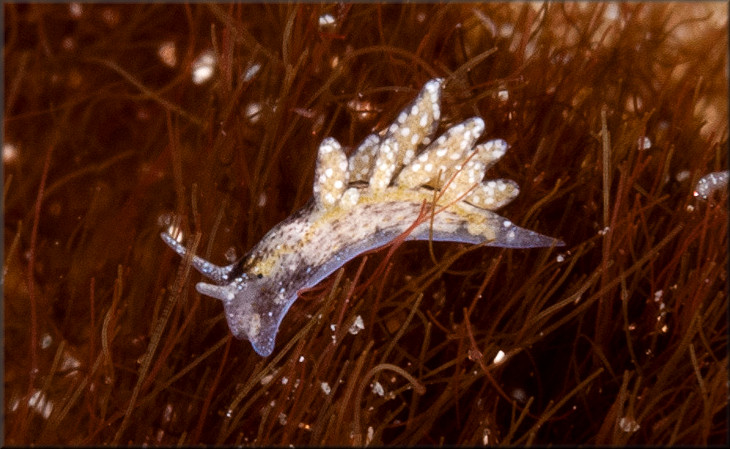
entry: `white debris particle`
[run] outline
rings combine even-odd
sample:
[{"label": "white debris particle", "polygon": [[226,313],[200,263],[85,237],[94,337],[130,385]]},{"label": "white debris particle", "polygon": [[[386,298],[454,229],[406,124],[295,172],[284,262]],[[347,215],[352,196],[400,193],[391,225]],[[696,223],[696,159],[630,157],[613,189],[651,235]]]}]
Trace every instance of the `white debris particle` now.
[{"label": "white debris particle", "polygon": [[261,385],[266,385],[270,383],[273,379],[277,373],[277,370],[274,371],[274,372],[270,374],[263,377],[262,376],[261,382],[260,380]]},{"label": "white debris particle", "polygon": [[46,419],[48,419],[53,409],[53,403],[47,399],[41,390],[37,390],[30,398],[28,401],[28,405],[38,413],[42,415]]},{"label": "white debris particle", "polygon": [[52,341],[52,337],[48,334],[47,333],[42,336],[41,341],[41,347],[42,349],[46,349],[51,346]]},{"label": "white debris particle", "polygon": [[514,31],[514,27],[512,24],[506,23],[499,26],[499,31],[498,29],[499,36],[504,38],[512,36],[512,35]]},{"label": "white debris particle", "polygon": [[359,333],[360,331],[364,329],[364,323],[362,317],[358,315],[351,326],[350,327],[348,331],[351,334],[355,335]]},{"label": "white debris particle", "polygon": [[639,430],[640,426],[633,418],[629,417],[622,417],[619,421],[619,426],[624,432],[629,433],[633,433]]},{"label": "white debris particle", "polygon": [[[175,220],[175,215],[171,213],[165,212],[164,212],[157,216],[157,226],[162,227],[168,226],[170,226]],[[75,218],[78,220],[81,220],[81,216]],[[168,227],[168,231],[171,229]]]},{"label": "white debris particle", "polygon": [[83,12],[83,8],[81,4],[77,2],[73,2],[69,4],[69,8],[70,14],[73,18],[80,18]]},{"label": "white debris particle", "polygon": [[563,254],[559,254],[556,256],[556,260],[559,264],[560,263],[564,262],[565,258]]},{"label": "white debris particle", "polygon": [[509,91],[507,90],[500,90],[497,95],[497,98],[501,101],[507,101],[509,98]]},{"label": "white debris particle", "polygon": [[260,70],[261,68],[261,64],[257,63],[251,63],[247,68],[243,76],[243,81],[246,82],[250,81]]},{"label": "white debris particle", "polygon": [[162,62],[169,67],[175,67],[176,63],[177,63],[176,48],[175,42],[171,41],[165,41],[159,46],[158,51],[158,55]]},{"label": "white debris particle", "polygon": [[60,365],[59,371],[66,372],[76,370],[81,367],[81,362],[75,357],[68,353],[64,353],[64,358]]},{"label": "white debris particle", "polygon": [[251,102],[246,105],[244,109],[244,115],[249,122],[253,124],[258,122],[261,116],[262,107],[260,103],[256,102]]},{"label": "white debris particle", "polygon": [[675,176],[676,181],[681,182],[689,178],[691,174],[689,170],[683,170],[678,172]]},{"label": "white debris particle", "polygon": [[287,422],[287,418],[286,414],[282,412],[278,416],[279,423],[284,426]]},{"label": "white debris particle", "polygon": [[365,444],[366,446],[370,444],[372,441],[374,434],[374,428],[371,426],[369,426],[367,430],[366,440]]},{"label": "white debris particle", "polygon": [[206,50],[198,56],[198,58],[193,62],[192,71],[192,81],[196,84],[201,84],[209,80],[213,75],[216,62],[216,57],[212,50]]},{"label": "white debris particle", "polygon": [[333,26],[335,23],[335,17],[328,13],[324,14],[319,17],[319,25],[321,28],[325,28]]},{"label": "white debris particle", "polygon": [[483,357],[482,353],[478,350],[473,348],[470,348],[468,352],[468,357],[470,361],[477,361],[482,359]]},{"label": "white debris particle", "polygon": [[18,159],[18,150],[16,146],[11,143],[5,143],[3,146],[3,164],[10,164],[16,162]]},{"label": "white debris particle", "polygon": [[235,262],[238,258],[237,252],[235,247],[231,246],[225,251],[224,256],[226,260],[230,263],[231,263]]},{"label": "white debris particle", "polygon": [[643,136],[638,139],[637,144],[639,150],[646,150],[651,148],[652,144],[651,140],[647,137]]},{"label": "white debris particle", "polygon": [[489,430],[485,428],[483,431],[483,437],[482,442],[484,446],[487,446],[489,443]]},{"label": "white debris particle", "polygon": [[300,364],[301,363],[304,362],[305,359],[304,356],[300,356],[298,360]]},{"label": "white debris particle", "polygon": [[528,399],[528,395],[526,391],[519,387],[515,387],[511,392],[511,397],[521,404],[522,404],[526,403]]},{"label": "white debris particle", "polygon": [[384,389],[380,383],[376,381],[373,385],[372,388],[373,393],[374,393],[382,397],[385,395]]},{"label": "white debris particle", "polygon": [[288,379],[287,377],[283,377],[281,380],[281,383],[284,385],[288,384]]},{"label": "white debris particle", "polygon": [[321,386],[322,391],[327,395],[329,395],[331,391],[331,389],[328,383],[326,382],[322,382],[320,386]]},{"label": "white debris particle", "polygon": [[494,364],[498,364],[502,362],[503,361],[505,357],[505,353],[501,350],[499,350],[493,361]]},{"label": "white debris particle", "polygon": [[663,294],[663,290],[660,289],[654,293],[654,301],[657,302],[661,301]]}]

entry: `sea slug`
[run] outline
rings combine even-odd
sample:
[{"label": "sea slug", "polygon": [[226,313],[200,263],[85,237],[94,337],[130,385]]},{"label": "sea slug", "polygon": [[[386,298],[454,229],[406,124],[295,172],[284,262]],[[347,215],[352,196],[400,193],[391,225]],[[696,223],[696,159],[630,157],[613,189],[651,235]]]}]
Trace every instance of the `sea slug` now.
[{"label": "sea slug", "polygon": [[725,171],[714,172],[704,176],[697,183],[693,192],[693,196],[698,197],[704,200],[708,200],[714,191],[722,191],[727,190],[728,179],[730,176],[730,171],[725,170]]},{"label": "sea slug", "polygon": [[[460,242],[500,247],[521,248],[561,246],[563,242],[517,226],[491,211],[504,206],[518,195],[519,187],[513,180],[499,179],[483,181],[485,171],[504,155],[508,147],[504,140],[496,139],[476,144],[484,129],[484,121],[476,116],[454,126],[433,140],[441,115],[440,105],[443,79],[432,79],[426,83],[415,100],[400,113],[389,127],[365,138],[348,158],[335,138],[324,138],[319,147],[314,179],[313,196],[305,206],[274,227],[241,259],[229,266],[218,266],[196,256],[192,258],[192,265],[213,283],[200,282],[196,286],[199,293],[222,300],[229,328],[237,338],[248,339],[259,356],[267,356],[272,353],[281,321],[297,298],[298,291],[315,285],[359,254],[385,245],[413,225],[424,205],[435,204],[437,213],[414,228],[406,239]],[[168,233],[162,232],[162,239],[181,256],[186,256],[187,249]]]}]

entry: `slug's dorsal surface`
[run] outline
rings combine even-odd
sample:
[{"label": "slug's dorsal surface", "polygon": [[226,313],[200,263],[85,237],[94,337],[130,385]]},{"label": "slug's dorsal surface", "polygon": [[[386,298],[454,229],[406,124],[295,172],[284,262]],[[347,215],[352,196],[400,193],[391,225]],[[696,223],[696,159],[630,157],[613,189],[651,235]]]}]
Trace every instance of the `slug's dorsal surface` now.
[{"label": "slug's dorsal surface", "polygon": [[[426,83],[414,101],[404,109],[384,131],[367,136],[349,158],[335,138],[325,138],[319,146],[313,186],[313,197],[304,207],[274,227],[241,260],[222,268],[193,255],[192,265],[214,283],[197,283],[199,293],[222,300],[229,328],[237,338],[248,339],[257,353],[265,357],[272,353],[280,324],[301,289],[313,286],[353,258],[366,251],[386,245],[413,225],[424,204],[435,204],[437,212],[432,219],[417,225],[407,236],[407,240],[451,241],[512,248],[562,246],[560,241],[517,226],[493,212],[518,196],[519,188],[513,180],[483,180],[485,172],[509,149],[505,141],[498,139],[476,144],[484,130],[484,121],[478,117],[471,118],[446,130],[442,135],[434,139],[441,115],[440,107],[443,79],[433,79]],[[163,240],[182,257],[186,256],[187,249],[167,233],[162,233]]]}]

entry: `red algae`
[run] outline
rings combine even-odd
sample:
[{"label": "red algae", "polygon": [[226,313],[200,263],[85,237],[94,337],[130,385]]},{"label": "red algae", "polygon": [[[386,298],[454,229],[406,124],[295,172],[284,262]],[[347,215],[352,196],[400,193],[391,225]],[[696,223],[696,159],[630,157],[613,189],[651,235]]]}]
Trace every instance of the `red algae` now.
[{"label": "red algae", "polygon": [[[705,198],[692,193],[704,176],[727,170],[727,8],[723,3],[399,4],[366,5],[324,4],[119,5],[5,3],[4,194],[4,442],[9,445],[143,445],[246,444],[269,445],[583,444],[702,445],[727,443],[727,198],[720,191]],[[356,258],[310,291],[284,319],[275,351],[266,359],[230,335],[219,305],[190,288],[200,277],[158,240],[160,230],[181,229],[200,255],[217,263],[236,259],[309,198],[319,142],[332,135],[350,152],[366,135],[389,124],[427,80],[445,78],[442,103],[444,127],[477,115],[485,119],[484,139],[503,138],[512,148],[487,176],[515,179],[521,194],[503,211],[515,224],[564,239],[565,248],[521,251],[456,243],[395,241],[387,248]]]}]

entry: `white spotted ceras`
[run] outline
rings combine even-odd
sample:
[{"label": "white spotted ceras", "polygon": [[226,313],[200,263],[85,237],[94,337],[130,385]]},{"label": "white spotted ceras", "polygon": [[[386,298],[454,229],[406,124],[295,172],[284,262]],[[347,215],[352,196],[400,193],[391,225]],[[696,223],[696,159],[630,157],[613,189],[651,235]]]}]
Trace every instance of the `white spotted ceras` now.
[{"label": "white spotted ceras", "polygon": [[[194,255],[191,264],[214,283],[199,282],[196,286],[199,293],[222,300],[229,328],[237,338],[248,339],[257,353],[265,357],[272,353],[280,324],[301,289],[312,287],[359,254],[386,245],[413,225],[425,205],[435,207],[435,214],[411,230],[406,239],[460,242],[498,247],[519,248],[562,246],[563,242],[517,226],[492,211],[504,206],[517,196],[519,189],[515,181],[500,179],[482,181],[485,171],[504,155],[508,147],[505,141],[496,139],[476,144],[484,129],[484,121],[478,117],[470,118],[450,128],[433,141],[441,114],[440,105],[443,79],[432,79],[426,83],[414,101],[402,111],[386,130],[367,136],[348,159],[337,140],[330,137],[321,142],[314,176],[313,197],[305,206],[274,227],[243,257],[232,265],[218,266]],[[181,256],[185,257],[187,249],[168,233],[162,232],[162,239]]]}]

